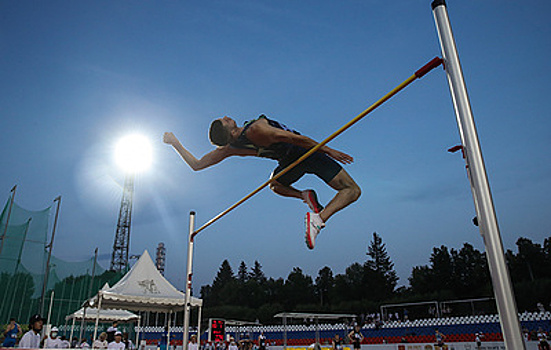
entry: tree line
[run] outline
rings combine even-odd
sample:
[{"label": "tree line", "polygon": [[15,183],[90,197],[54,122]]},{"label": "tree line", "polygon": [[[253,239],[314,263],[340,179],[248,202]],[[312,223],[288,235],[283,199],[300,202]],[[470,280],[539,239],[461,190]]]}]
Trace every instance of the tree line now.
[{"label": "tree line", "polygon": [[[285,279],[266,277],[258,260],[250,268],[242,260],[235,273],[227,259],[223,261],[212,283],[201,287],[200,293],[203,300],[205,316],[273,323],[273,314],[285,311],[352,313],[357,315],[378,312],[380,306],[385,304],[408,303],[431,300],[440,301],[459,299],[492,298],[493,294],[488,266],[485,254],[466,242],[458,249],[443,246],[433,248],[428,264],[412,268],[408,286],[398,286],[398,279],[392,260],[380,235],[374,232],[366,249],[366,261],[353,263],[341,274],[334,274],[331,268],[326,266],[319,270],[316,277],[306,275],[300,267],[294,267]],[[519,311],[535,310],[537,301],[549,306],[551,299],[549,291],[551,287],[551,237],[545,239],[542,245],[527,238],[519,238],[516,243],[517,253],[507,249],[506,258],[514,288]]]}]

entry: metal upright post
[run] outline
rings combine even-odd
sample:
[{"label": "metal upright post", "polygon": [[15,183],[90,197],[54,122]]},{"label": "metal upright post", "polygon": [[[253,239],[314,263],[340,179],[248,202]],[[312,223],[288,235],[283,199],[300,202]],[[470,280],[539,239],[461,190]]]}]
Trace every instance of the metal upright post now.
[{"label": "metal upright post", "polygon": [[49,250],[45,269],[45,273],[43,283],[42,289],[41,298],[40,308],[38,313],[41,315],[44,307],[44,300],[46,292],[49,274],[50,262],[52,251],[57,225],[61,200],[61,196],[59,196],[54,199],[54,202],[58,201],[57,202],[56,212],[54,221],[50,243],[48,246]]},{"label": "metal upright post", "polygon": [[525,349],[509,274],[506,264],[504,252],[489,184],[465,83],[446,7],[445,0],[435,0],[431,3],[441,45],[444,63],[463,147],[466,164],[478,219],[479,227],[485,243],[488,262],[506,347],[510,350],[518,350]]},{"label": "metal upright post", "polygon": [[14,185],[10,192],[12,193],[10,197],[10,204],[8,210],[6,221],[2,236],[1,235],[0,250],[0,256],[1,254],[3,249],[4,243],[9,225],[9,222],[13,205],[14,203],[15,192],[18,185]]},{"label": "metal upright post", "polygon": [[191,296],[192,274],[193,250],[194,237],[195,215],[195,211],[190,211],[188,250],[187,270],[186,281],[185,298],[183,339],[183,350],[188,350],[189,332],[190,315],[191,307]]},{"label": "metal upright post", "polygon": [[89,302],[90,295],[92,291],[95,274],[98,253],[98,249],[96,246],[95,251],[94,261],[93,265],[92,274],[88,290],[88,294],[87,294],[83,309],[83,314],[81,322],[80,330],[79,335],[79,342],[83,337],[83,333],[85,325],[86,313]]}]

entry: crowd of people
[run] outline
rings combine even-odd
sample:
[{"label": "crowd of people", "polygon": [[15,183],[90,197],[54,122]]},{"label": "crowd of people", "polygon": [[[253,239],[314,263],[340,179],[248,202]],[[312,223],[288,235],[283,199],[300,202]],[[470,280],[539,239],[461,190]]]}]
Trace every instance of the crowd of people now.
[{"label": "crowd of people", "polygon": [[[65,336],[59,336],[59,329],[54,325],[43,338],[42,334],[45,320],[37,314],[30,317],[28,331],[22,335],[23,330],[13,317],[3,331],[4,339],[1,346],[6,348],[15,347],[31,349],[69,349],[67,348],[122,350],[136,350],[135,346],[129,338],[129,334],[119,331],[117,322],[113,322],[106,332],[100,333],[98,338],[92,343],[85,338],[79,339],[75,337],[70,342]],[[247,335],[243,335],[237,342],[232,336],[227,342],[209,342],[199,343],[196,335],[192,335],[188,344],[188,350],[267,350],[270,343],[262,331],[256,340]],[[331,341],[332,350],[343,350],[345,343],[352,345],[354,350],[359,350],[364,339],[360,324],[353,324],[353,330],[343,339],[337,333]],[[548,334],[540,327],[537,332],[530,333],[525,328],[523,332],[526,341],[538,340],[538,350],[551,350],[548,340]],[[446,336],[437,329],[435,329],[436,348],[444,348]],[[166,350],[169,341],[167,329],[160,342],[160,350]],[[474,337],[474,341],[479,349],[485,336],[482,332],[477,332]],[[376,314],[366,316],[363,323],[376,322],[378,318]]]},{"label": "crowd of people", "polygon": [[117,329],[118,323],[114,322],[107,332],[102,332],[96,340],[92,343],[85,338],[79,339],[75,336],[71,341],[64,336],[59,336],[59,329],[55,326],[50,329],[45,336],[42,336],[45,321],[39,314],[35,314],[30,318],[27,332],[21,336],[23,332],[21,325],[17,323],[16,319],[12,318],[3,333],[4,339],[1,346],[7,348],[16,347],[30,349],[67,349],[72,348],[91,349],[135,350],[135,346],[129,338],[128,333],[123,333]]}]

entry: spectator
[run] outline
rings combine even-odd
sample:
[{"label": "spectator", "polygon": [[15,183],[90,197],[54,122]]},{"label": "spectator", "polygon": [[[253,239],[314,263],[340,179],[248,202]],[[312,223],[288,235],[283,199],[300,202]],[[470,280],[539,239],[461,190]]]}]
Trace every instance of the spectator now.
[{"label": "spectator", "polygon": [[204,350],[214,350],[214,347],[211,342],[207,341],[204,347]]},{"label": "spectator", "polygon": [[128,332],[124,332],[122,335],[122,340],[125,345],[126,350],[135,350],[135,346],[131,340],[129,338],[129,334]]},{"label": "spectator", "polygon": [[524,341],[526,342],[530,340],[530,334],[528,329],[527,328],[523,328],[522,332],[523,334]]},{"label": "spectator", "polygon": [[352,331],[348,334],[348,336],[351,341],[353,345],[354,350],[358,350],[361,349],[361,342],[363,341],[364,337],[360,330],[360,326],[356,325]]},{"label": "spectator", "polygon": [[481,349],[481,346],[482,338],[484,338],[484,334],[480,332],[476,332],[478,333],[475,333],[475,340],[477,348],[479,350]]},{"label": "spectator", "polygon": [[[238,350],[238,347],[233,337],[231,338],[230,339],[230,343],[228,349],[229,350]],[[194,350],[192,349],[188,347],[188,350]]]},{"label": "spectator", "polygon": [[550,347],[549,343],[547,341],[547,333],[540,327],[538,330],[537,337],[539,342],[538,345],[538,349],[541,350],[551,350]]},{"label": "spectator", "polygon": [[107,330],[107,342],[110,343],[114,341],[114,336],[115,334],[118,330],[118,321],[113,321],[112,326],[110,326]]},{"label": "spectator", "polygon": [[82,338],[80,344],[80,348],[83,349],[88,349],[90,348],[90,344],[88,343],[86,338]]},{"label": "spectator", "polygon": [[264,332],[261,332],[258,338],[258,342],[259,350],[266,350],[266,338],[264,334]]},{"label": "spectator", "polygon": [[61,349],[62,348],[66,349],[71,348],[71,344],[68,339],[64,336],[60,337],[62,345]]},{"label": "spectator", "polygon": [[339,334],[335,334],[334,338],[332,340],[332,350],[343,350],[343,341],[340,337]]},{"label": "spectator", "polygon": [[79,345],[79,339],[77,337],[73,337],[70,343],[70,348],[77,348]]},{"label": "spectator", "polygon": [[3,344],[2,342],[2,347],[15,347],[16,342],[18,337],[22,332],[21,328],[16,322],[15,318],[11,318],[10,321],[5,330],[4,333],[5,338]]},{"label": "spectator", "polygon": [[444,334],[442,333],[437,329],[435,329],[435,333],[436,343],[435,348],[440,349],[444,349],[445,345],[444,342],[445,338],[446,338]]},{"label": "spectator", "polygon": [[29,330],[22,338],[19,344],[19,348],[24,348],[39,349],[40,345],[41,338],[40,333],[42,331],[44,319],[37,313],[30,318],[29,323]]},{"label": "spectator", "polygon": [[92,347],[94,349],[108,349],[107,334],[106,332],[102,332],[99,336],[99,339],[97,339],[93,342]]},{"label": "spectator", "polygon": [[198,350],[199,345],[198,347],[197,336],[195,335],[191,335],[190,340],[188,344],[188,350]]},{"label": "spectator", "polygon": [[49,349],[59,349],[63,348],[63,344],[62,340],[58,337],[58,328],[54,326],[51,330],[49,335],[48,335],[44,341],[44,348]]},{"label": "spectator", "polygon": [[119,350],[125,350],[125,345],[122,341],[122,334],[120,331],[116,331],[114,335],[114,341],[109,343],[108,348],[108,349]]}]

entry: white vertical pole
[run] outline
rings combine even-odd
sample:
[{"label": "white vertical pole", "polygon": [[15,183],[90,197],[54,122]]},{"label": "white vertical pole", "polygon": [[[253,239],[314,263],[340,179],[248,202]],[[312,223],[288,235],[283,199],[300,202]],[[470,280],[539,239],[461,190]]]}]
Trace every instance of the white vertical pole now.
[{"label": "white vertical pole", "polygon": [[198,342],[200,345],[201,341],[200,339],[201,335],[201,326],[202,310],[202,306],[201,304],[198,308],[198,317],[197,332],[197,336]]},{"label": "white vertical pole", "polygon": [[171,326],[172,310],[170,310],[169,316],[167,324],[167,350],[170,350],[170,340],[171,330]]},{"label": "white vertical pole", "polygon": [[54,290],[52,290],[50,300],[47,317],[47,324],[50,325],[51,319],[52,310],[53,306],[54,296]]},{"label": "white vertical pole", "polygon": [[188,250],[187,273],[186,278],[185,301],[184,309],[183,350],[188,350],[189,332],[190,313],[191,307],[190,303],[191,299],[192,270],[193,254],[194,233],[195,219],[195,212],[191,211],[190,214],[189,229]]},{"label": "white vertical pole", "polygon": [[[72,340],[74,333],[74,329],[75,325],[76,317],[77,316],[73,315],[72,325],[71,326],[70,336],[69,338],[71,343],[72,341]],[[80,343],[80,338],[79,341]]]},{"label": "white vertical pole", "polygon": [[102,293],[100,290],[98,293],[98,297],[99,301],[98,301],[96,317],[94,331],[93,336],[93,340],[91,341],[95,342],[97,339],[97,334],[99,323],[100,314],[102,301]]},{"label": "white vertical pole", "polygon": [[520,350],[525,348],[518,318],[518,314],[508,269],[507,269],[503,247],[485,167],[463,75],[450,23],[447,12],[445,0],[433,0],[432,7],[441,46],[444,63],[463,147],[464,154],[475,205],[479,226],[486,248],[487,257],[503,333],[506,348],[510,350]]},{"label": "white vertical pole", "polygon": [[141,317],[142,316],[138,315],[137,329],[136,336],[136,349],[140,349],[139,338],[141,327]]}]

